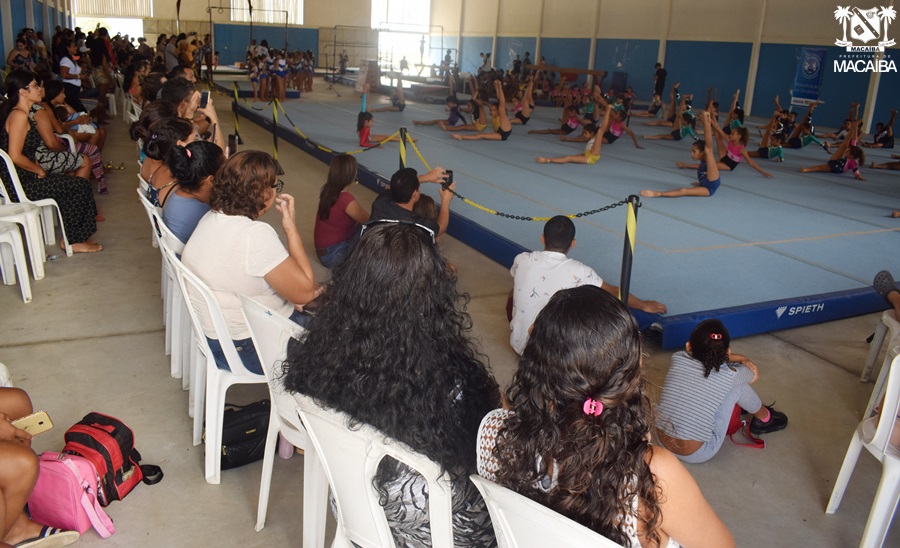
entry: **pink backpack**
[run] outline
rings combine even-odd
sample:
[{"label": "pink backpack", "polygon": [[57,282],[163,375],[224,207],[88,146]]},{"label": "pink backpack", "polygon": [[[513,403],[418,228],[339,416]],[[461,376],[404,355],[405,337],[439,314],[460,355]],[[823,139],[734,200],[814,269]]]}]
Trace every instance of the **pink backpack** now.
[{"label": "pink backpack", "polygon": [[111,520],[100,505],[97,497],[98,489],[98,475],[93,465],[83,457],[53,452],[44,452],[39,456],[40,471],[36,485],[28,500],[29,510],[34,521],[65,530],[75,530],[82,534],[93,527],[102,538],[106,538],[115,533],[115,528]]}]

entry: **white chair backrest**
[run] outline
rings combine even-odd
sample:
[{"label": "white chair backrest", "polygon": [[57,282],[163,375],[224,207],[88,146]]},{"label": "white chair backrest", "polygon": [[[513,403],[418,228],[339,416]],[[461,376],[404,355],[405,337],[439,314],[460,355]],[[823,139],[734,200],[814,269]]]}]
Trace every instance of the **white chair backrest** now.
[{"label": "white chair backrest", "polygon": [[390,456],[418,471],[428,483],[429,518],[433,548],[447,548],[453,546],[451,511],[451,484],[447,474],[442,475],[439,465],[401,443],[386,436],[371,426],[348,427],[349,417],[343,413],[323,408],[307,395],[295,394],[297,408],[322,462],[338,509],[338,536],[342,534],[349,540],[363,547],[391,547],[395,546],[378,494],[372,486],[372,480],[383,457]]},{"label": "white chair backrest", "polygon": [[163,235],[160,239],[160,247],[164,252],[169,263],[173,268],[186,301],[194,325],[199,331],[199,326],[203,325],[200,320],[200,314],[204,312],[210,320],[227,362],[232,373],[247,376],[258,376],[244,367],[243,362],[237,353],[217,299],[207,285],[183,264],[181,260],[177,257],[168,238]]},{"label": "white chair backrest", "polygon": [[[16,192],[19,202],[30,202],[26,194],[19,178],[13,162],[11,158],[4,150],[0,149],[0,156],[4,161],[14,188]],[[4,198],[8,203],[10,199],[6,192],[5,187],[2,191]],[[1,188],[4,185],[0,185]]]},{"label": "white chair backrest", "polygon": [[296,403],[291,394],[286,393],[280,381],[280,372],[277,367],[285,358],[289,339],[303,337],[306,330],[289,319],[279,315],[257,301],[246,296],[240,295],[241,306],[270,389],[270,395],[281,417],[296,429],[303,430],[302,424],[296,411]]},{"label": "white chair backrest", "polygon": [[[182,252],[185,245],[168,227],[164,222],[161,208],[153,207],[151,213],[154,227],[160,239],[165,241],[170,248],[179,256]],[[149,200],[145,202],[149,205]]]},{"label": "white chair backrest", "polygon": [[583,547],[622,548],[620,545],[588,528],[528,498],[474,473],[470,478],[482,495],[487,505],[500,548],[542,548],[552,546],[556,548],[579,548]]},{"label": "white chair backrest", "polygon": [[[19,194],[21,185],[19,181],[15,166],[12,160],[4,150],[0,149],[0,156],[6,166],[0,166],[0,170],[5,168],[13,182],[13,186],[16,190],[17,194]],[[13,203],[4,184],[0,183],[0,197],[3,203]],[[19,201],[23,201],[20,197]]]},{"label": "white chair backrest", "polygon": [[65,141],[70,152],[76,152],[75,141],[72,135],[68,134],[57,134],[58,137]]},{"label": "white chair backrest", "polygon": [[[863,442],[873,450],[883,454],[892,453],[896,458],[900,458],[900,447],[891,445],[892,433],[897,423],[896,418],[900,412],[900,354],[896,354],[892,359],[885,388],[881,391],[874,391],[870,399],[869,407],[874,408],[880,404],[880,412],[877,418],[877,427],[874,420],[863,422],[864,436]],[[890,347],[887,352],[892,352]],[[875,426],[874,431],[871,426]]]}]

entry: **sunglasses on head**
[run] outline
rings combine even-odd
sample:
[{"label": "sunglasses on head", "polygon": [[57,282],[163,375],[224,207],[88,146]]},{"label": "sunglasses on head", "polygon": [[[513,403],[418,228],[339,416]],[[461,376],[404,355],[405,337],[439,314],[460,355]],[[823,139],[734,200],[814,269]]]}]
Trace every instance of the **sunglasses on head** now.
[{"label": "sunglasses on head", "polygon": [[430,238],[433,245],[436,240],[435,232],[431,229],[421,224],[408,221],[389,219],[385,219],[381,220],[371,221],[362,225],[360,236],[364,235],[367,229],[375,226],[388,224],[393,225],[403,225],[414,226],[425,232]]}]

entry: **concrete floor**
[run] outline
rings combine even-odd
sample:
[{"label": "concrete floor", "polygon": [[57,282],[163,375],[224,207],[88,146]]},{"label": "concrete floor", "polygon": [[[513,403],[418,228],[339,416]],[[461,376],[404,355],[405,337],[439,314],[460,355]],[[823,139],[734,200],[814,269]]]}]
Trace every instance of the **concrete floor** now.
[{"label": "concrete floor", "polygon": [[[192,447],[186,393],[169,373],[168,357],[164,355],[159,251],[151,247],[149,223],[134,194],[136,178],[135,150],[120,119],[111,124],[105,159],[125,163],[126,169],[109,173],[110,194],[96,198],[108,221],[100,223],[97,238],[106,248],[101,254],[64,257],[47,263],[46,279],[32,283],[34,302],[23,305],[17,286],[0,286],[0,360],[10,368],[14,384],[30,392],[35,408],[48,411],[57,427],[34,441],[35,451],[60,450],[65,429],[92,410],[122,418],[135,430],[137,447],[147,462],[162,466],[166,478],[156,486],[140,485],[128,498],[107,508],[119,531],[102,546],[300,546],[302,458],[276,459],[267,525],[259,534],[254,531],[261,463],[223,472],[221,485],[206,485],[203,476],[203,446]],[[739,447],[728,442],[711,462],[688,467],[740,546],[855,546],[861,536],[882,468],[864,451],[837,515],[825,516],[824,509],[852,433],[866,404],[872,386],[858,381],[867,350],[866,337],[873,331],[878,314],[734,341],[733,350],[750,356],[761,368],[757,389],[765,402],[773,402],[791,418],[788,430],[769,435],[765,451]],[[509,345],[504,306],[512,281],[506,269],[445,235],[440,245],[459,270],[460,287],[469,293],[476,335],[502,387],[510,382],[516,362]],[[285,190],[297,198],[297,217],[307,250],[311,252],[313,218],[319,189],[328,167],[284,144],[279,158],[287,173]],[[651,340],[645,346],[648,378],[659,388],[671,356]],[[270,136],[246,121],[241,126],[244,148],[270,149]],[[242,403],[266,397],[263,386],[233,387],[227,400]],[[227,98],[215,96],[225,131],[233,129]],[[351,190],[368,207],[375,195],[358,185]],[[88,531],[80,545],[101,545],[101,538]],[[886,545],[900,546],[900,530],[894,529]],[[316,99],[327,100],[331,93],[317,83]],[[313,260],[317,276],[325,280],[328,272]],[[540,225],[534,224],[534,245],[539,246]],[[264,219],[278,227],[277,212]],[[329,540],[334,522],[329,517]]]}]

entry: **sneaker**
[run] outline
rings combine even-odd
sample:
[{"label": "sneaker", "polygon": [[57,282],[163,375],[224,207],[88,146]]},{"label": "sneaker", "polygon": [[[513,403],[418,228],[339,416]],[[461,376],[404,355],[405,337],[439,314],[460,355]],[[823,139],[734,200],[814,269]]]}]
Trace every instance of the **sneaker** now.
[{"label": "sneaker", "polygon": [[768,422],[763,422],[755,417],[752,418],[750,424],[750,432],[754,435],[766,434],[784,429],[788,423],[788,418],[784,413],[777,411],[772,406],[766,406],[770,413],[770,418]]}]

